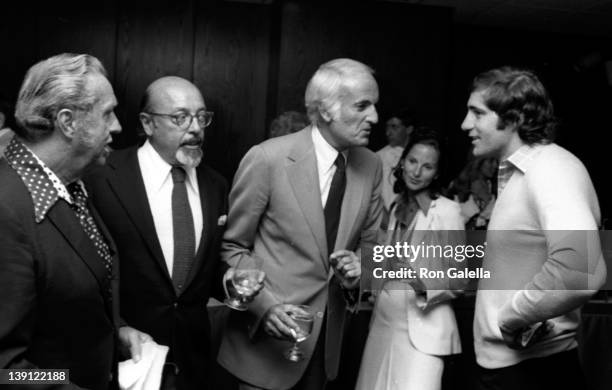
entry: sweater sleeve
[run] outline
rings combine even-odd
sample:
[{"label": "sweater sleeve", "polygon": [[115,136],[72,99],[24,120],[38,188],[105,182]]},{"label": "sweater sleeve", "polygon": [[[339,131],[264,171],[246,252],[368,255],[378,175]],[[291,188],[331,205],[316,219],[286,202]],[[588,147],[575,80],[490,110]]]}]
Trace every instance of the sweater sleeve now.
[{"label": "sweater sleeve", "polygon": [[526,174],[530,199],[547,244],[547,257],[542,267],[526,285],[523,289],[516,292],[511,301],[501,308],[498,324],[506,329],[513,330],[564,314],[580,307],[602,286],[606,278],[606,270],[597,228],[600,216],[596,194],[587,171],[579,160],[569,154],[570,158],[551,158],[544,164],[534,165]]}]

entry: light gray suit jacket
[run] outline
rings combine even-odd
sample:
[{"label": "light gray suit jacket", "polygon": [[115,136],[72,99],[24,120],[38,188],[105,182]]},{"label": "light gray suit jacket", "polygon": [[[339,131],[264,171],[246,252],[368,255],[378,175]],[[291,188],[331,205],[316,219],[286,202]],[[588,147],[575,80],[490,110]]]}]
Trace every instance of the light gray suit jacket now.
[{"label": "light gray suit jacket", "polygon": [[[222,258],[234,266],[242,256],[247,261],[259,260],[266,275],[264,288],[250,305],[248,312],[232,312],[224,332],[218,359],[221,364],[237,377],[250,384],[269,389],[282,389],[292,387],[303,374],[320,333],[323,315],[327,309],[325,356],[325,367],[328,378],[333,379],[337,374],[347,306],[339,283],[329,266],[324,217],[314,148],[311,136],[311,128],[307,127],[300,132],[269,140],[253,147],[242,160],[235,178],[230,196],[230,210],[222,247]],[[356,251],[362,246],[374,244],[382,210],[381,189],[381,163],[377,156],[367,148],[360,147],[349,150],[346,171],[347,180],[335,248]],[[269,337],[259,326],[262,317],[271,306],[279,303],[307,304],[315,308],[318,315],[311,337],[299,346],[308,358],[299,363],[291,363],[284,359],[283,353],[292,344]]]}]

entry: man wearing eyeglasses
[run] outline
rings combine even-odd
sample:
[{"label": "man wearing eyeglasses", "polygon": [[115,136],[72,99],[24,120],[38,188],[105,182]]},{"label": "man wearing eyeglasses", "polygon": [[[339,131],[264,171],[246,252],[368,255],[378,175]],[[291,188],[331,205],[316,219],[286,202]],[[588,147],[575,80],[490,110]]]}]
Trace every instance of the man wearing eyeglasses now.
[{"label": "man wearing eyeglasses", "polygon": [[210,125],[214,113],[207,111],[204,99],[197,87],[187,80],[177,77],[163,77],[153,82],[147,89],[143,98],[139,118],[147,138],[142,146],[114,152],[110,157],[106,168],[92,176],[89,181],[95,202],[116,241],[121,260],[121,312],[124,320],[151,335],[157,343],[170,346],[162,380],[162,389],[206,389],[210,382],[210,368],[214,362],[209,355],[210,348],[209,325],[206,303],[212,292],[222,294],[222,274],[227,268],[217,259],[220,240],[225,225],[227,183],[217,172],[200,163],[206,127]]}]

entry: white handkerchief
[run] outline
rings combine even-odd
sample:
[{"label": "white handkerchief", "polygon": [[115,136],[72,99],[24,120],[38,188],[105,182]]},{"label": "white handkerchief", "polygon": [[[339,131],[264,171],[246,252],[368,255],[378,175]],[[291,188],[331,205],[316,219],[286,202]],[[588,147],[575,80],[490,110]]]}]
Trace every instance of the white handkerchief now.
[{"label": "white handkerchief", "polygon": [[169,348],[167,346],[159,345],[153,341],[142,344],[141,358],[139,362],[135,363],[132,359],[120,362],[118,366],[118,377],[120,389],[125,390],[159,390],[161,383],[162,373],[167,353]]}]

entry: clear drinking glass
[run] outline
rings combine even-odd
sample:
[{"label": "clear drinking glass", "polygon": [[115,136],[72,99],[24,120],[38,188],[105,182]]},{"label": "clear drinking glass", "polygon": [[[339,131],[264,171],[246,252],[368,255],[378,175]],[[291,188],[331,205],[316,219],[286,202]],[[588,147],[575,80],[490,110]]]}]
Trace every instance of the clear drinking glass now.
[{"label": "clear drinking glass", "polygon": [[310,306],[304,305],[295,305],[295,310],[288,313],[293,320],[300,328],[296,331],[292,330],[294,341],[292,347],[284,353],[285,358],[292,362],[298,362],[302,360],[304,355],[302,351],[299,348],[299,344],[307,339],[310,335],[312,331],[315,317],[313,310]]},{"label": "clear drinking glass", "polygon": [[244,311],[247,309],[246,302],[255,292],[259,284],[259,281],[263,279],[264,273],[260,268],[260,263],[249,257],[249,261],[245,260],[247,256],[242,256],[235,268],[233,275],[230,281],[233,288],[228,288],[228,292],[229,298],[226,298],[224,302],[227,306],[235,310]]}]

